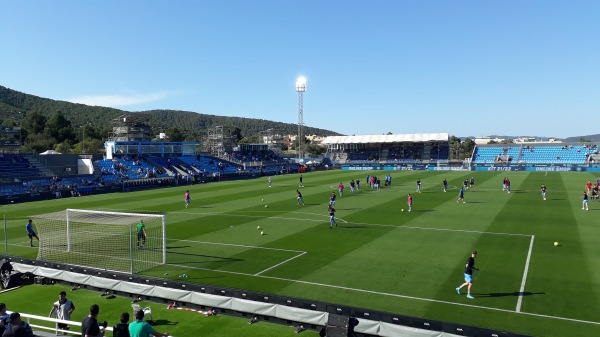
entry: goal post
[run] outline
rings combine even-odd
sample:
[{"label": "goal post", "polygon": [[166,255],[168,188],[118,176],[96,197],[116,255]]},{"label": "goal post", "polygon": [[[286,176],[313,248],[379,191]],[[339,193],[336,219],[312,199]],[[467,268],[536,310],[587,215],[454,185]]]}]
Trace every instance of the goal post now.
[{"label": "goal post", "polygon": [[[64,263],[115,271],[125,272],[134,274],[166,263],[166,223],[164,215],[87,210],[77,209],[67,209],[63,211],[32,216],[40,239],[37,259],[41,260]],[[138,234],[137,227],[142,222],[144,226],[144,231]]]}]

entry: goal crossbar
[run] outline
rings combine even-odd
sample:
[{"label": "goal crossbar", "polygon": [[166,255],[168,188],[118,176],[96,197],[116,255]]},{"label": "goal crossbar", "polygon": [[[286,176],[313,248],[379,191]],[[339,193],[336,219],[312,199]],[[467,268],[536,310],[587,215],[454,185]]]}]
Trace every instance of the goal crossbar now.
[{"label": "goal crossbar", "polygon": [[136,273],[166,263],[166,223],[164,215],[135,213],[73,209],[66,209],[65,211],[43,214],[32,217],[38,230],[40,238],[40,246],[37,259],[67,263],[118,271]]}]

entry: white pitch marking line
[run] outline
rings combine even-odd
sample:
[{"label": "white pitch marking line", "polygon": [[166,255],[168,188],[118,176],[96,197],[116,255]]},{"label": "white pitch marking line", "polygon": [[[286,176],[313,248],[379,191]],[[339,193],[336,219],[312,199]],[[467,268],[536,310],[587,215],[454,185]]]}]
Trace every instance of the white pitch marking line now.
[{"label": "white pitch marking line", "polygon": [[529,266],[531,257],[534,240],[535,236],[532,235],[526,261],[524,272],[522,280],[518,299],[516,308],[515,312],[521,312],[521,308],[523,296],[523,294],[525,287],[528,271]]},{"label": "white pitch marking line", "polygon": [[[498,232],[491,232],[468,230],[449,229],[443,228],[432,228],[428,227],[408,226],[395,225],[383,224],[376,224],[357,222],[345,222],[353,225],[361,225],[383,227],[392,227],[400,229],[404,228],[407,229],[416,229],[438,231],[442,231],[457,232],[466,233],[487,234],[498,235],[517,236],[530,237],[531,234],[506,233]],[[266,216],[245,215],[241,214],[242,215],[229,214],[214,212],[202,212],[198,213],[182,212],[172,212],[174,213],[199,215],[217,215],[237,217],[262,218],[266,218],[288,220],[310,221],[313,222],[322,222],[323,220],[297,218]]]},{"label": "white pitch marking line", "polygon": [[[431,299],[388,293],[374,291],[326,284],[321,283],[298,280],[260,275],[254,275],[246,273],[227,271],[217,270],[205,268],[173,264],[167,264],[172,266],[184,268],[202,270],[239,275],[250,276],[276,280],[306,284],[338,289],[360,292],[386,296],[409,299],[428,302],[446,304],[466,307],[483,309],[511,313],[517,313],[512,310],[467,304]],[[600,322],[574,319],[547,315],[523,312],[517,312],[520,314],[546,318],[598,325],[600,325]]]},{"label": "white pitch marking line", "polygon": [[236,244],[221,243],[209,242],[190,240],[177,239],[173,239],[167,238],[167,240],[184,242],[188,242],[204,244],[222,245],[246,248],[251,248],[269,250],[282,251],[298,253],[306,253],[306,251],[291,250],[285,249],[275,248],[256,246],[252,246]]},{"label": "white pitch marking line", "polygon": [[293,257],[282,262],[272,266],[259,272],[253,275],[256,276],[257,276],[265,272],[281,265],[286,263],[303,255],[307,253],[305,252],[302,253]]},{"label": "white pitch marking line", "polygon": [[30,242],[23,242],[22,244],[20,243],[10,243],[7,245],[12,246],[22,247],[31,248],[37,248],[39,247],[39,243],[38,246],[30,247],[32,246],[26,244]]}]

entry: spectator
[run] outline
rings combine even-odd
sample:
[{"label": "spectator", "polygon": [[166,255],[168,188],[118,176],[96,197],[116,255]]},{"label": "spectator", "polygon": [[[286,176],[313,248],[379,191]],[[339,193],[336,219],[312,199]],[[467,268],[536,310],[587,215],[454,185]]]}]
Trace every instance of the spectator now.
[{"label": "spectator", "polygon": [[27,323],[22,321],[18,312],[14,312],[10,314],[10,323],[8,327],[3,334],[3,337],[34,337],[31,326]]},{"label": "spectator", "polygon": [[129,332],[131,337],[144,337],[153,336],[157,337],[164,336],[170,336],[166,332],[161,334],[155,331],[148,323],[143,320],[144,316],[143,310],[138,310],[135,314],[136,320],[129,324]]},{"label": "spectator", "polygon": [[[73,302],[67,299],[65,290],[59,293],[59,300],[54,303],[49,315],[50,318],[54,314],[58,320],[63,320],[68,320],[67,321],[71,319],[71,314],[75,309]],[[57,323],[58,328],[62,330],[69,330],[69,326],[65,323]],[[67,335],[67,332],[63,332],[63,335]]]},{"label": "spectator", "polygon": [[355,332],[355,327],[359,324],[359,320],[355,317],[351,316],[349,319],[348,323],[348,327],[347,336],[350,337],[357,337],[356,333]]},{"label": "spectator", "polygon": [[7,307],[5,303],[0,303],[0,329],[2,329],[2,327],[8,327],[9,321],[9,314],[7,314]]},{"label": "spectator", "polygon": [[103,324],[101,328],[98,322],[97,317],[99,313],[99,307],[97,304],[93,304],[90,308],[89,314],[82,322],[82,332],[81,337],[104,337],[105,329],[107,325],[106,320]]},{"label": "spectator", "polygon": [[129,317],[130,319],[129,313],[125,312],[123,314],[122,312],[120,319],[120,323],[114,326],[113,329],[113,337],[130,337],[129,328],[128,329],[129,323]]}]

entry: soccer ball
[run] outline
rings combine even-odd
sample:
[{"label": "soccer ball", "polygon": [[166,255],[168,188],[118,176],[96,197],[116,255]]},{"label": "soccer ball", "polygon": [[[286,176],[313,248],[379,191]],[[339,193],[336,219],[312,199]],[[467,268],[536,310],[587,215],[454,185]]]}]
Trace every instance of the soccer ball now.
[{"label": "soccer ball", "polygon": [[554,242],[554,246],[558,246],[560,244],[558,242]]},{"label": "soccer ball", "polygon": [[260,230],[260,226],[257,226],[257,230]]},{"label": "soccer ball", "polygon": [[262,199],[260,200],[264,202],[264,199]]},{"label": "soccer ball", "polygon": [[264,235],[264,231],[261,231],[261,235]]},{"label": "soccer ball", "polygon": [[404,209],[401,209],[401,212],[404,212]]},{"label": "soccer ball", "polygon": [[330,188],[333,189],[333,185],[331,185]]},{"label": "soccer ball", "polygon": [[267,206],[269,205],[265,205],[265,208],[269,207]]}]

